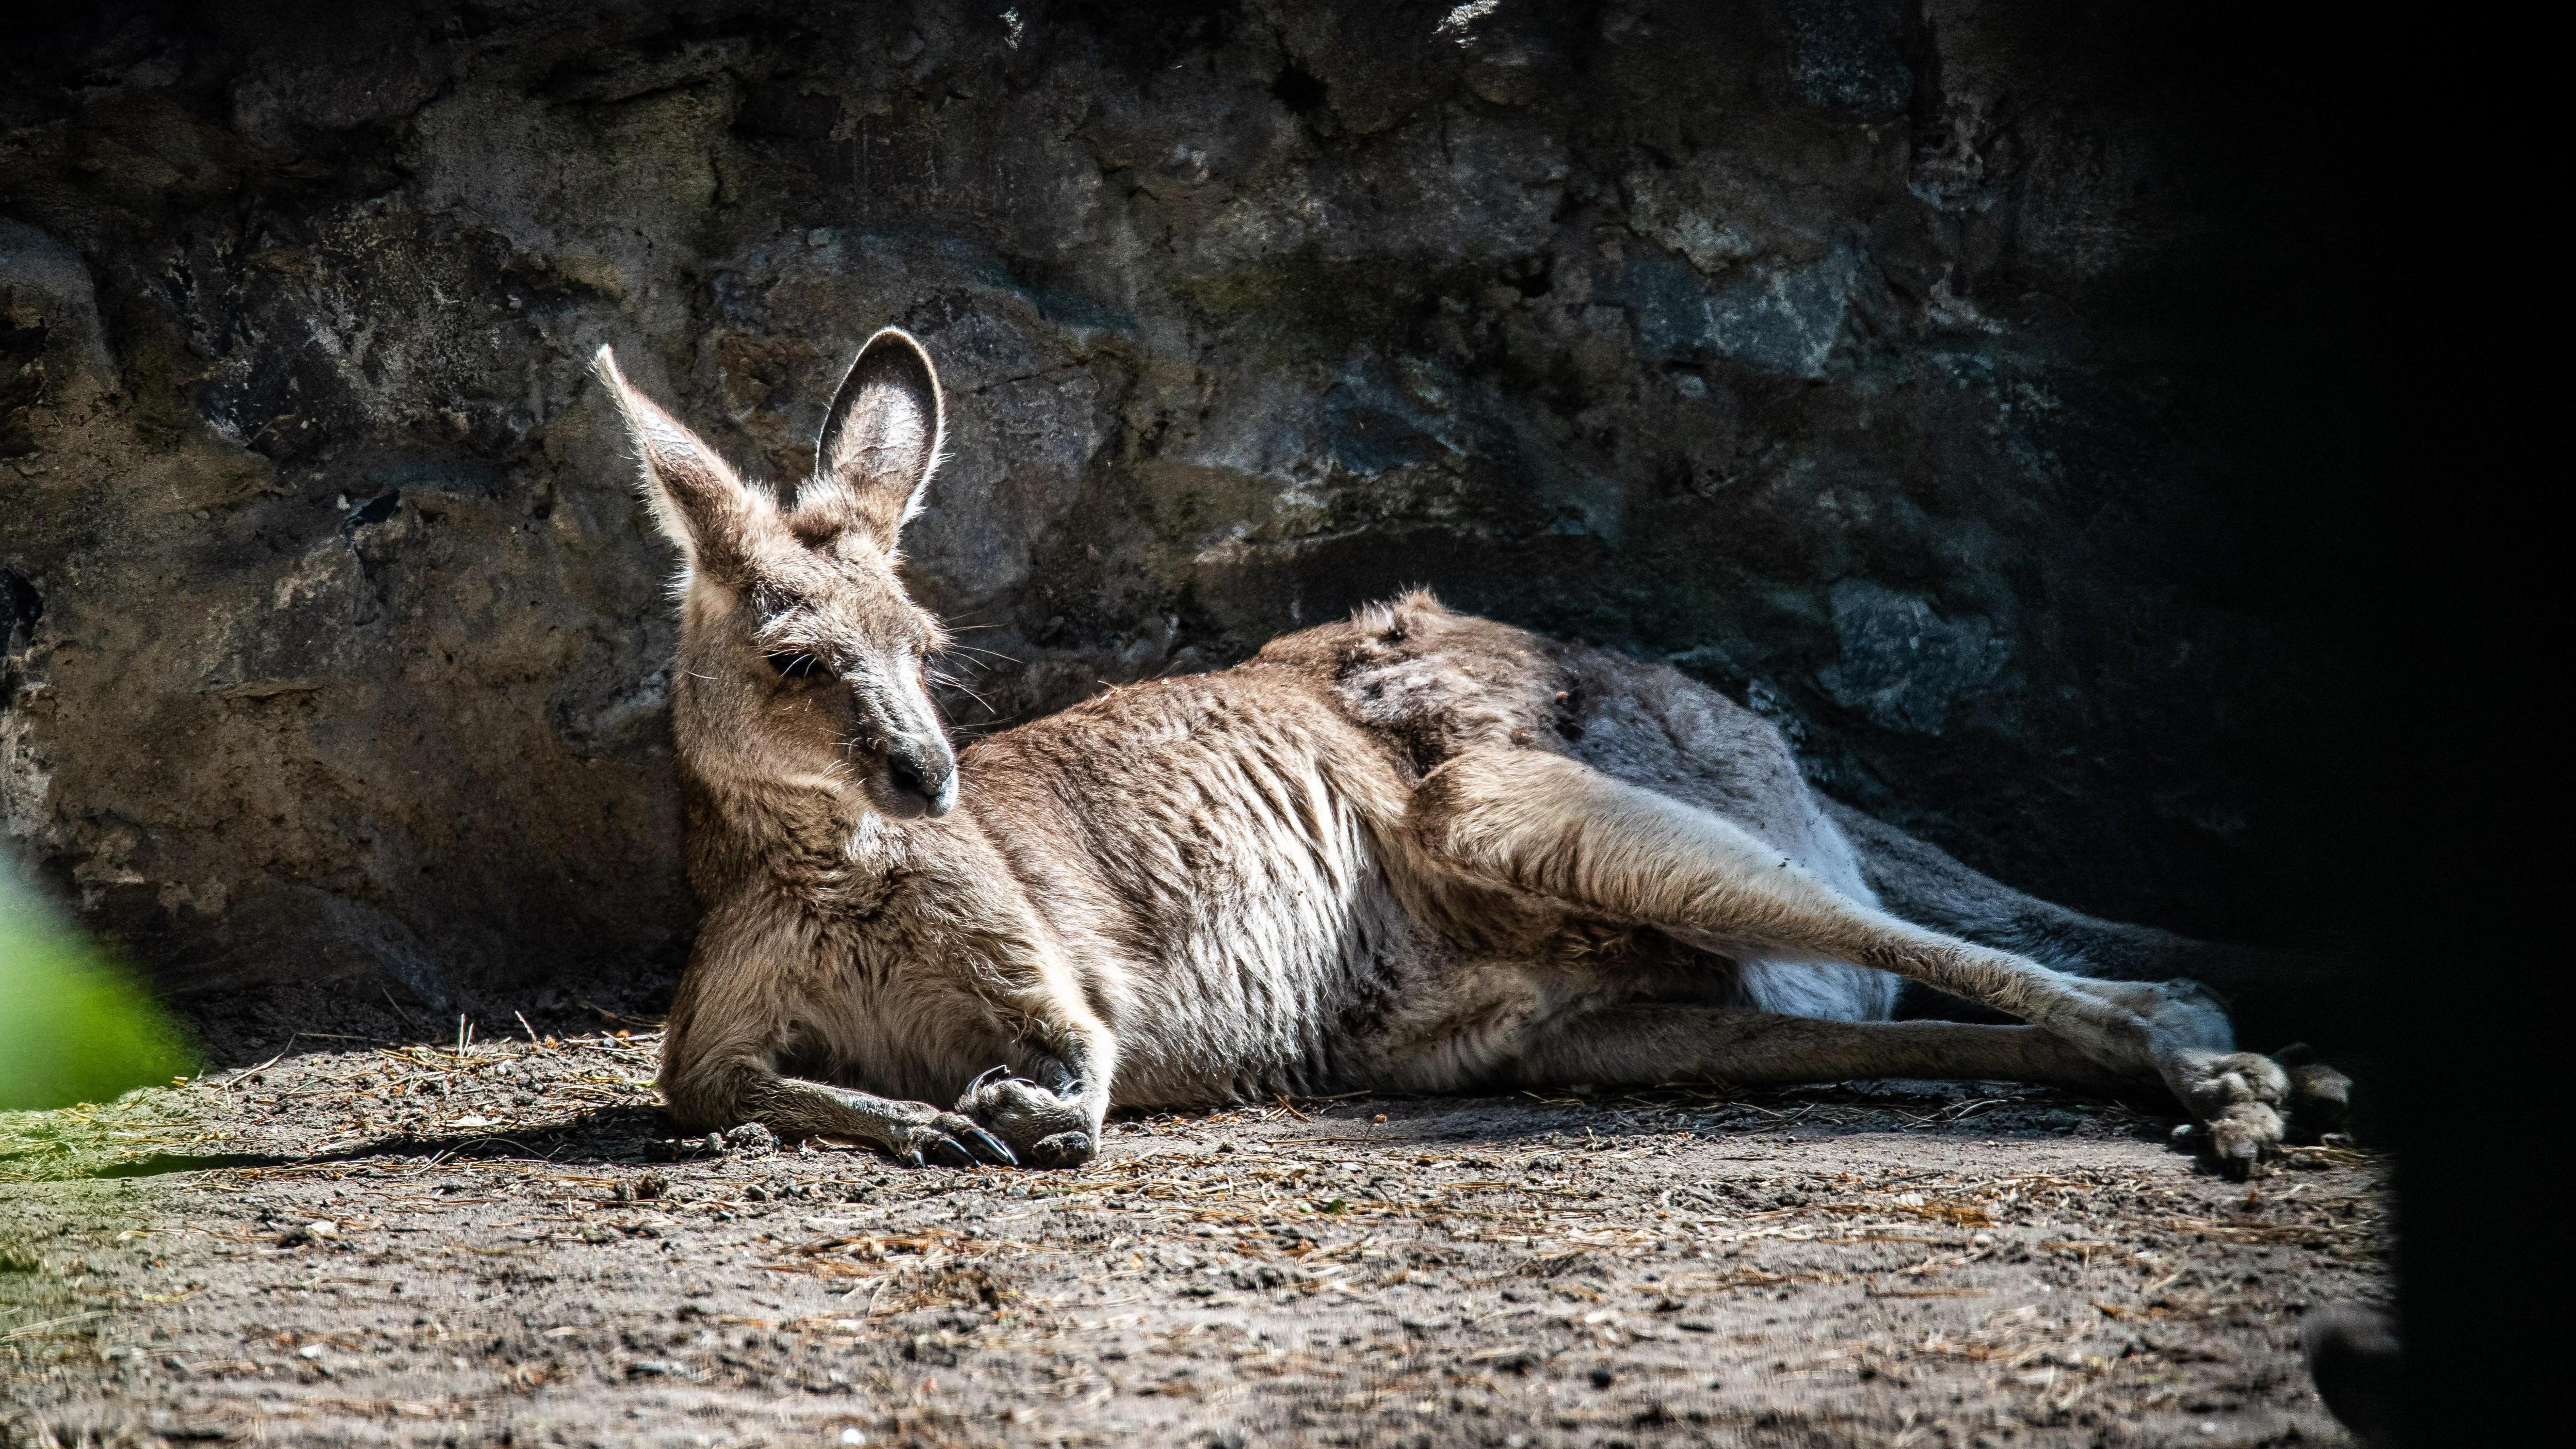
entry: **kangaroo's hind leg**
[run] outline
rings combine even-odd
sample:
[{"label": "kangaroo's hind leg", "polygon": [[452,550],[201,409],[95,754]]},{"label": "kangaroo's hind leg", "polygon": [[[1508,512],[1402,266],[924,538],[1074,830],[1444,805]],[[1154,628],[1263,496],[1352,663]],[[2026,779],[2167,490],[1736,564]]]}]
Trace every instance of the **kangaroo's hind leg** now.
[{"label": "kangaroo's hind leg", "polygon": [[1406,819],[1415,840],[1432,856],[1471,878],[1559,900],[1582,912],[1657,929],[1720,953],[1800,952],[1895,973],[2047,1029],[2101,1068],[2134,1079],[2160,1080],[2208,1132],[2219,1161],[2233,1171],[2247,1174],[2283,1139],[2289,1076],[2269,1058],[2231,1051],[2224,1017],[2201,1001],[2148,984],[2087,981],[2015,955],[1919,927],[1853,900],[1723,817],[1610,777],[1572,759],[1535,751],[1490,749],[1465,751],[1427,775],[1415,792]]},{"label": "kangaroo's hind leg", "polygon": [[[2097,918],[2015,890],[1976,871],[1941,850],[1836,801],[1820,801],[1853,848],[1858,874],[1891,913],[1965,939],[2081,970],[2087,978],[2157,982],[2175,990],[2177,977],[2204,984],[2222,994],[2239,1020],[2288,1035],[2293,1021],[2313,1018],[2318,1004],[2336,1001],[2342,973],[2331,959],[2198,941],[2153,928]],[[2341,1074],[2318,1063],[2291,1068],[2294,1112],[2301,1126],[2326,1131],[2338,1123],[2351,1085]]]},{"label": "kangaroo's hind leg", "polygon": [[[2280,1029],[2291,1016],[2290,1006],[2332,999],[2336,971],[2331,961],[2197,941],[2157,929],[2101,919],[2028,895],[1983,875],[1939,850],[1858,811],[1829,800],[1822,804],[1853,847],[1860,875],[1893,914],[1985,945],[2082,968],[2084,981],[2147,982],[2170,999],[2182,1000],[2202,983],[2225,995],[2233,1012]],[[2339,1070],[2314,1061],[2294,1065],[2283,1055],[2290,1077],[2291,1123],[2306,1134],[2340,1127],[2348,1107],[2351,1083]]]},{"label": "kangaroo's hind leg", "polygon": [[1714,1080],[1745,1086],[1793,1086],[1882,1077],[2026,1082],[2100,1096],[2121,1095],[2138,1085],[2134,1077],[2101,1066],[2057,1035],[2035,1027],[1930,1021],[1843,1022],[1732,1008],[1657,1004],[1607,1006],[1550,1022],[1532,1032],[1507,1069],[1524,1086],[1582,1082],[1634,1086]]}]

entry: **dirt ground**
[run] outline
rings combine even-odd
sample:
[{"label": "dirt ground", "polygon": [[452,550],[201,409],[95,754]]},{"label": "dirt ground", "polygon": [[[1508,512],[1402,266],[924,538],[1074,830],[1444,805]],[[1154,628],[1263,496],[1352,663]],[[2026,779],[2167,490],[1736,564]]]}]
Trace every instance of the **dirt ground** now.
[{"label": "dirt ground", "polygon": [[1350,1099],[1114,1121],[1099,1161],[1074,1174],[900,1169],[865,1153],[675,1140],[649,1086],[658,1043],[638,1033],[313,1052],[63,1113],[0,1115],[0,1442],[11,1446],[204,1442],[444,1445],[1671,1445],[2345,1444],[2309,1385],[2296,1351],[2299,1313],[2320,1301],[2387,1296],[2385,1192],[2377,1163],[2344,1147],[2308,1148],[2250,1187],[2210,1176],[2150,1118],[2026,1089],[1897,1083],[1754,1096],[1695,1091],[1554,1099]]}]

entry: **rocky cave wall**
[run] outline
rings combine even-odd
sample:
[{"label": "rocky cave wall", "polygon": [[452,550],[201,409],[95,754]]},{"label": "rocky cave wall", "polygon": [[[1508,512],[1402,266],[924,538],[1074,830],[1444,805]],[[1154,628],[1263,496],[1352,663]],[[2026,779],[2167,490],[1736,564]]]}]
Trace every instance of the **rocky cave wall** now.
[{"label": "rocky cave wall", "polygon": [[424,3],[70,7],[18,35],[0,84],[0,812],[14,849],[183,990],[287,975],[435,1001],[563,979],[667,980],[690,929],[666,722],[669,567],[585,359],[599,345],[746,468],[799,477],[833,377],[870,329],[897,322],[924,338],[952,388],[953,457],[908,541],[917,591],[966,631],[949,718],[969,735],[1119,682],[1229,662],[1277,632],[1418,582],[1458,605],[1673,662],[1778,721],[1824,786],[2025,887],[2099,911],[2203,933],[2313,941],[2298,864],[2333,820],[2316,734],[2347,702],[2350,651],[2314,583],[2345,564],[2317,508],[2356,445],[2333,240],[2304,133],[2260,109],[2182,14],[2023,3],[1013,5]]}]

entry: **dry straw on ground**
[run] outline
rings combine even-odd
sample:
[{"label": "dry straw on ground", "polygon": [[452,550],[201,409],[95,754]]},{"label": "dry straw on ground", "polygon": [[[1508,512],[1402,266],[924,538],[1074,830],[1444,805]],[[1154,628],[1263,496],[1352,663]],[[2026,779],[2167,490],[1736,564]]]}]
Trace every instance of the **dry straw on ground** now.
[{"label": "dry straw on ground", "polygon": [[0,1118],[0,1371],[10,1386],[2,1443],[721,1444],[1689,1444],[1872,1445],[2340,1443],[2296,1360],[2297,1315],[2313,1302],[2384,1294],[2384,1200],[2374,1160],[2344,1147],[2311,1148],[2251,1187],[2208,1177],[2148,1118],[2028,1090],[1891,1084],[1748,1097],[1697,1088],[1610,1097],[1301,1101],[1114,1122],[1102,1159],[1077,1174],[898,1169],[864,1153],[674,1139],[648,1088],[657,1044],[648,1031],[547,1039],[521,1025],[515,1037],[379,1049],[343,1042],[102,1107]]}]

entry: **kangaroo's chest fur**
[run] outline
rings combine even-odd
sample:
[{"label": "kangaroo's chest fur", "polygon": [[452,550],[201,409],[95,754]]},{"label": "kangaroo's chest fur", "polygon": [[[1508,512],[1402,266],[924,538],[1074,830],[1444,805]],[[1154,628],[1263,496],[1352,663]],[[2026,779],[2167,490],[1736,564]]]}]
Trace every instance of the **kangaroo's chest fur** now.
[{"label": "kangaroo's chest fur", "polygon": [[[1556,905],[1459,881],[1413,848],[1404,819],[1415,783],[1461,749],[1504,744],[1563,752],[1720,807],[1803,857],[1818,854],[1806,791],[1770,727],[1678,677],[1408,598],[1345,623],[1284,637],[1235,670],[1123,689],[975,745],[961,760],[972,845],[909,887],[957,899],[871,902],[871,918],[838,923],[852,967],[837,989],[846,1009],[842,1077],[894,1091],[974,1046],[937,1039],[959,1013],[921,1009],[926,979],[951,980],[977,953],[941,936],[988,916],[1032,916],[1096,1013],[1119,1034],[1116,1099],[1137,1105],[1371,1086],[1437,1090],[1476,1083],[1538,1022],[1607,998],[1743,999],[1744,972],[1657,935],[1573,917]],[[1873,1014],[1848,1001],[1830,1015]]]}]

